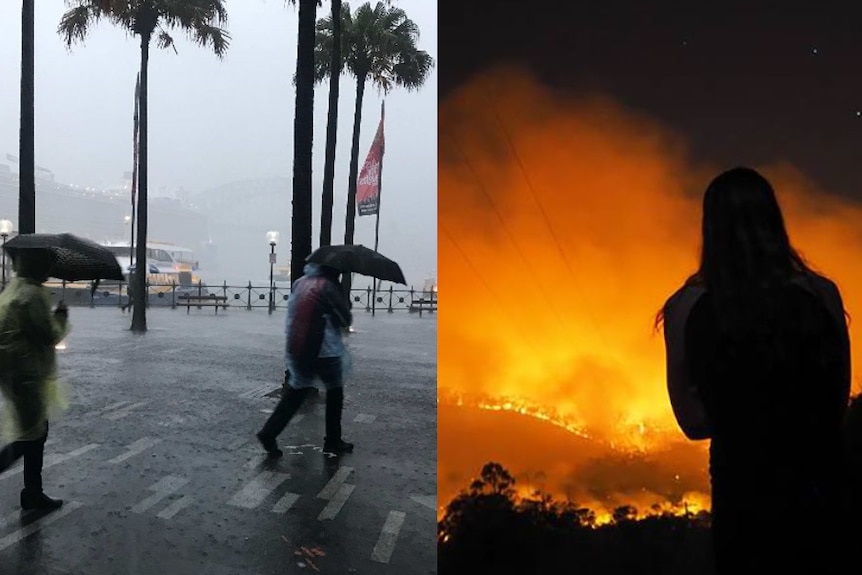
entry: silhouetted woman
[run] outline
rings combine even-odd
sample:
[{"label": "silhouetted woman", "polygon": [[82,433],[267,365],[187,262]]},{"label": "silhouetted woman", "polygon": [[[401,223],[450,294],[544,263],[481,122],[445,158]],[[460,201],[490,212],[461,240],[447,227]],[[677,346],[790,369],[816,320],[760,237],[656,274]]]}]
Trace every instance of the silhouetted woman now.
[{"label": "silhouetted woman", "polygon": [[830,573],[837,570],[842,542],[840,512],[843,477],[842,424],[849,400],[850,382],[849,338],[841,295],[833,282],[811,270],[791,245],[777,199],[769,182],[753,169],[735,168],[719,175],[707,188],[703,203],[702,250],[699,270],[665,303],[660,319],[664,320],[669,395],[677,421],[689,439],[710,439],[713,545],[719,574],[773,573]]}]

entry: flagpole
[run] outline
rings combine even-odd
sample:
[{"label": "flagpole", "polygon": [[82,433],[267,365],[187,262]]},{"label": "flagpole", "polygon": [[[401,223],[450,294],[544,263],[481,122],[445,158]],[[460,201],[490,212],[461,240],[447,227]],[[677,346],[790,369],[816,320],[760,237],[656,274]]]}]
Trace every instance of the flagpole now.
[{"label": "flagpole", "polygon": [[[380,156],[378,171],[378,181],[377,200],[374,247],[374,251],[378,252],[379,237],[380,207],[382,188],[382,179],[383,157],[385,154],[385,145],[384,143]],[[375,280],[373,283],[372,310],[372,317],[375,317],[376,305],[377,283]],[[381,103],[381,126],[384,126],[385,106],[385,99]],[[382,140],[385,142],[385,136]]]}]

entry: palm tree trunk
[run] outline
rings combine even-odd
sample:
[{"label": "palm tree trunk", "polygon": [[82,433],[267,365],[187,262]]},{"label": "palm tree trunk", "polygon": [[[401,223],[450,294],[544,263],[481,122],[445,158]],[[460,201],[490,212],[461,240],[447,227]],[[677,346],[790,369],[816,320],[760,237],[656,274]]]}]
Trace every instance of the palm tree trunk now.
[{"label": "palm tree trunk", "polygon": [[[363,73],[357,79],[356,96],[349,175],[347,209],[345,227],[344,245],[353,244],[355,223],[359,149],[359,145],[362,110],[366,77]],[[344,274],[343,288],[345,295],[349,301],[352,279],[350,274]]]},{"label": "palm tree trunk", "polygon": [[22,51],[20,97],[19,172],[19,198],[18,233],[35,233],[35,176],[34,75],[34,0],[22,0]]},{"label": "palm tree trunk", "polygon": [[138,203],[137,216],[137,240],[135,260],[135,271],[133,293],[134,301],[131,330],[135,332],[147,332],[146,311],[146,305],[147,295],[146,291],[147,275],[149,268],[147,260],[147,236],[148,214],[147,186],[148,166],[148,63],[150,34],[143,34],[141,38],[141,58],[140,81],[139,110],[139,144],[138,157],[139,161],[137,199]]},{"label": "palm tree trunk", "polygon": [[330,79],[325,157],[321,215],[320,246],[331,245],[332,210],[333,206],[334,175],[336,148],[338,109],[339,85],[341,70],[341,36],[342,22],[341,18],[342,4],[341,0],[331,0],[333,40],[330,67]]},{"label": "palm tree trunk", "polygon": [[312,160],[313,126],[314,64],[314,52],[317,0],[299,0],[299,18],[294,135],[293,190],[291,237],[291,282],[302,276],[306,257],[311,253],[312,243]]}]

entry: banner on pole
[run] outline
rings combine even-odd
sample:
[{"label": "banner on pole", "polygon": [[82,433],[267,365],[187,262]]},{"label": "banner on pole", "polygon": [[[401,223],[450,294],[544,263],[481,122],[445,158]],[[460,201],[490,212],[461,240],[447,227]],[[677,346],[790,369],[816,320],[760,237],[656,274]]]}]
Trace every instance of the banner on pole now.
[{"label": "banner on pole", "polygon": [[382,116],[374,139],[358,179],[356,199],[358,214],[360,216],[376,215],[378,213],[380,185],[380,171],[384,150],[384,119]]}]

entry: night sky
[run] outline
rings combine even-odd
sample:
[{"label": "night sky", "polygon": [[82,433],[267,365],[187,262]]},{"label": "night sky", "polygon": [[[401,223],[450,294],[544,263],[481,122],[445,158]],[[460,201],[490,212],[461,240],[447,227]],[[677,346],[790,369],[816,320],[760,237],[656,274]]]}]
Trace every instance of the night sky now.
[{"label": "night sky", "polygon": [[769,164],[778,161],[789,162],[827,190],[862,202],[862,3],[809,1],[620,1],[472,2],[439,0],[439,83],[441,100],[472,75],[495,64],[526,64],[549,85],[567,91],[609,94],[622,103],[653,118],[685,137],[695,160],[720,166]]}]

